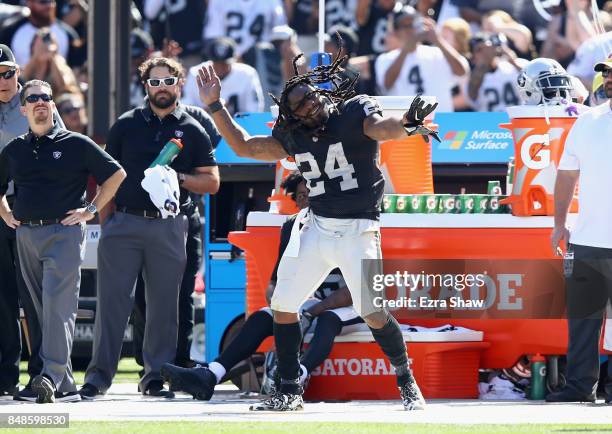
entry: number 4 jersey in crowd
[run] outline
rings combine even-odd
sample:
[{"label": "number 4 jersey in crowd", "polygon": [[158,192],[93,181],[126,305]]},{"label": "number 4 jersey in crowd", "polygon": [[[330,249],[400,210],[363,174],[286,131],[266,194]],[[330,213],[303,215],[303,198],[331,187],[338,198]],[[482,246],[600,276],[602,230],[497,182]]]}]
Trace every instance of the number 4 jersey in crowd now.
[{"label": "number 4 jersey in crowd", "polygon": [[299,170],[306,180],[309,191],[310,207],[315,215],[332,218],[355,218],[378,219],[384,186],[384,179],[376,163],[378,156],[378,143],[364,134],[363,125],[365,118],[376,113],[382,115],[382,110],[373,98],[363,95],[358,95],[338,105],[338,112],[333,110],[322,134],[315,136],[300,128],[288,132],[275,125],[272,133],[290,155],[294,157]]}]

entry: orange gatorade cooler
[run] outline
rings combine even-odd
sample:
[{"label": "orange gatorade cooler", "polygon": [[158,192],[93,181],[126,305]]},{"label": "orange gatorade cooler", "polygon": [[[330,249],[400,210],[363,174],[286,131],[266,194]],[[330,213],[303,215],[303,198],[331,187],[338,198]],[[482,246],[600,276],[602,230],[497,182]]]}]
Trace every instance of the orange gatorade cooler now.
[{"label": "orange gatorade cooler", "polygon": [[271,196],[266,200],[272,204],[271,212],[275,211],[280,214],[291,215],[300,212],[295,202],[291,198],[290,196],[286,195],[281,186],[284,179],[297,169],[297,167],[292,157],[288,157],[287,159],[278,161],[276,165],[275,184],[275,188],[273,191]]},{"label": "orange gatorade cooler", "polygon": [[[408,194],[434,194],[431,149],[431,145],[424,140],[422,136],[415,135],[396,140],[385,141],[380,144],[380,167],[386,180],[385,193]],[[393,116],[400,119],[410,106],[413,97],[376,96],[376,99],[383,110],[383,117]],[[437,130],[437,125],[432,123],[434,113],[425,119],[425,123],[429,128]],[[435,103],[435,97],[423,96],[427,104]]]},{"label": "orange gatorade cooler", "polygon": [[[554,206],[553,199],[557,170],[563,151],[566,138],[577,117],[578,110],[582,110],[582,106],[516,106],[507,108],[511,123],[499,126],[511,130],[515,145],[515,163],[513,185],[508,198],[500,202],[511,205],[513,215],[522,216],[545,215],[554,215]],[[576,193],[570,207],[570,212],[577,212],[578,206]]]}]

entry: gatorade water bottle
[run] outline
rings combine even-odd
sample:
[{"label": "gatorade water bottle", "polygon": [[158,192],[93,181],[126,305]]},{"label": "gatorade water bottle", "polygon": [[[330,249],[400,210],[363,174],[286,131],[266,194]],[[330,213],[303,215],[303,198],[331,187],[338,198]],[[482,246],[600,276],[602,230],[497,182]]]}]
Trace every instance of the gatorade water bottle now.
[{"label": "gatorade water bottle", "polygon": [[181,151],[183,147],[183,145],[179,139],[173,138],[168,141],[160,152],[159,156],[150,164],[149,168],[159,165],[167,165],[171,163]]},{"label": "gatorade water bottle", "polygon": [[542,400],[545,398],[546,386],[546,358],[540,355],[541,354],[537,354],[531,358],[531,378],[530,399],[535,400]]},{"label": "gatorade water bottle", "polygon": [[[325,65],[330,65],[332,61],[331,55],[328,53],[320,52],[316,52],[311,55],[310,64],[310,69],[312,70],[318,66]],[[316,86],[317,88],[330,90],[332,87],[331,82],[324,83],[318,84]]]}]

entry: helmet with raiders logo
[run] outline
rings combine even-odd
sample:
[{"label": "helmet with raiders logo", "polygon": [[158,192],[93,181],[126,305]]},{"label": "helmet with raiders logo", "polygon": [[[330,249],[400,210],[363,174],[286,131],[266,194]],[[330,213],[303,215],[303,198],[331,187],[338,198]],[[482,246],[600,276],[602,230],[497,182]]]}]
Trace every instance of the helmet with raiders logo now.
[{"label": "helmet with raiders logo", "polygon": [[517,81],[521,98],[526,105],[536,105],[545,103],[550,104],[557,104],[564,100],[569,101],[571,97],[572,83],[571,78],[563,67],[555,60],[547,58],[539,58],[529,61],[518,75]]}]

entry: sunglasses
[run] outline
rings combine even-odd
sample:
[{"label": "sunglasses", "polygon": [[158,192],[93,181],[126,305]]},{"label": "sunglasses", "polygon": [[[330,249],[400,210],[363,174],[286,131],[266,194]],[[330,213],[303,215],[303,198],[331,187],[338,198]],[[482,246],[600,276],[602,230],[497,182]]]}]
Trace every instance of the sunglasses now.
[{"label": "sunglasses", "polygon": [[48,102],[52,101],[52,96],[48,94],[30,94],[25,98],[26,102],[31,103],[35,103],[40,100],[45,101],[43,102]]},{"label": "sunglasses", "polygon": [[147,84],[152,87],[158,87],[162,85],[167,86],[171,86],[176,85],[178,81],[178,77],[165,77],[167,78],[154,79],[156,78],[151,78],[147,80]]},{"label": "sunglasses", "polygon": [[5,78],[3,79],[8,80],[10,79],[15,75],[16,71],[16,69],[10,69],[2,73],[0,73],[0,77]]},{"label": "sunglasses", "polygon": [[66,107],[61,107],[58,111],[62,114],[70,114],[74,112],[78,112],[79,110],[83,108],[84,107],[78,106],[70,106]]}]

